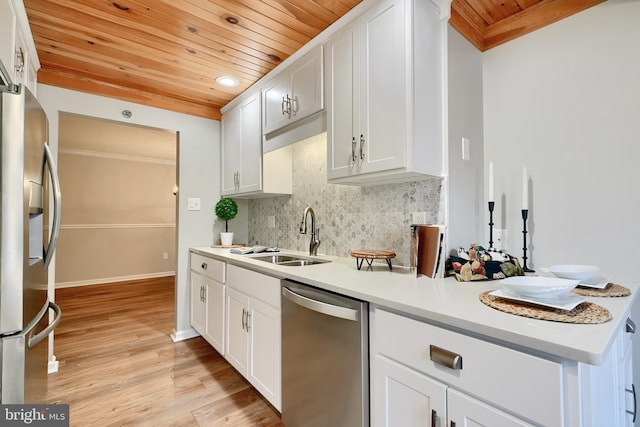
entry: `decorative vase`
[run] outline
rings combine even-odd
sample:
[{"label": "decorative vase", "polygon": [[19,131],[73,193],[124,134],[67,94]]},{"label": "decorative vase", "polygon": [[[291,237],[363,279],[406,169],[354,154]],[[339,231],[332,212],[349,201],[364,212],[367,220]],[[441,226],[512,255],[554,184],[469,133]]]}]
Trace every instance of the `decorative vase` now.
[{"label": "decorative vase", "polygon": [[232,232],[222,232],[221,234],[220,232],[221,240],[221,244],[224,246],[231,246],[233,243],[233,237],[234,233]]}]

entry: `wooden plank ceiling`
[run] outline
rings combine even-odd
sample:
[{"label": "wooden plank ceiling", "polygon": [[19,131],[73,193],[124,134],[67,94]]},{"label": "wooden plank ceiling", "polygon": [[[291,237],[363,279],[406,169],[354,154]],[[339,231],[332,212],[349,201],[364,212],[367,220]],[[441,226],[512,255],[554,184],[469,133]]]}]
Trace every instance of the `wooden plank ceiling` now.
[{"label": "wooden plank ceiling", "polygon": [[[24,0],[26,9],[41,65],[38,75],[39,82],[198,116],[220,119],[220,108],[247,88],[361,1],[359,0]],[[482,52],[599,3],[605,0],[453,0],[450,23]],[[240,81],[236,88],[223,88],[216,84],[215,78],[222,75],[233,75]]]}]

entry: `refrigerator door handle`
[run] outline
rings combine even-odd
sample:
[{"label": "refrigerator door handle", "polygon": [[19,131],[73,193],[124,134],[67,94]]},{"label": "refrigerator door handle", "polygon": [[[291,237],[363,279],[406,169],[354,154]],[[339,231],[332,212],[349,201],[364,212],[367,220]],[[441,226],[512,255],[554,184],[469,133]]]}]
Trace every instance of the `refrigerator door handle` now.
[{"label": "refrigerator door handle", "polygon": [[[60,321],[61,317],[61,310],[59,306],[53,302],[49,301],[46,307],[47,308],[38,319],[39,320],[33,322],[29,330],[25,331],[27,338],[27,348],[33,348],[48,336],[58,325]],[[53,321],[44,329],[36,335],[32,335],[37,325],[43,320],[49,309],[53,310],[55,314]]]},{"label": "refrigerator door handle", "polygon": [[43,261],[44,269],[47,269],[49,264],[51,261],[54,254],[60,229],[61,205],[61,197],[59,180],[55,161],[47,143],[45,143],[44,146],[45,162],[47,163],[50,174],[54,201],[53,208],[53,219],[51,235],[47,249]]}]

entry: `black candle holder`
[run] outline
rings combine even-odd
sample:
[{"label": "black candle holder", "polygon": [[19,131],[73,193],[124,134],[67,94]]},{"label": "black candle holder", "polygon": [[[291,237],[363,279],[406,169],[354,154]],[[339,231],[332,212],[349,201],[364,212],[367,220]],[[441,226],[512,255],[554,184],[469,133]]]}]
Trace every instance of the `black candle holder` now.
[{"label": "black candle holder", "polygon": [[489,215],[489,249],[493,249],[493,224],[494,226],[493,217],[493,213],[495,205],[495,201],[489,201],[488,203]]},{"label": "black candle holder", "polygon": [[523,209],[521,210],[523,222],[523,272],[535,272],[535,270],[529,269],[527,265],[527,225],[528,213],[528,209]]}]

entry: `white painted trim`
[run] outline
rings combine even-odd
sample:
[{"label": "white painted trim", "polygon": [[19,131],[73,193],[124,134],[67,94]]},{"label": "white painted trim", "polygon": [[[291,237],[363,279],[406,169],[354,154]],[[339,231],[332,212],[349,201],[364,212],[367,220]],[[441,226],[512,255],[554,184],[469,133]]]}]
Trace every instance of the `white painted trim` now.
[{"label": "white painted trim", "polygon": [[58,153],[61,154],[73,155],[91,157],[103,158],[121,160],[139,162],[171,165],[175,166],[177,161],[172,160],[140,156],[116,153],[97,152],[95,151],[75,149],[59,148]]},{"label": "white painted trim", "polygon": [[72,287],[94,285],[129,281],[170,276],[175,276],[175,271],[166,271],[168,272],[163,272],[143,274],[126,276],[102,278],[70,282],[64,282],[56,283],[55,288],[58,289]]},{"label": "white painted trim", "polygon": [[190,329],[178,331],[174,330],[170,335],[174,343],[175,342],[181,341],[193,338],[201,335],[198,333],[195,329],[191,328]]},{"label": "white painted trim", "polygon": [[69,229],[120,229],[143,228],[174,228],[176,227],[175,223],[164,223],[154,224],[148,223],[150,224],[65,224],[60,226],[60,230]]},{"label": "white painted trim", "polygon": [[48,374],[54,373],[58,372],[59,368],[59,361],[57,361],[55,356],[52,356],[52,358],[48,363]]}]

